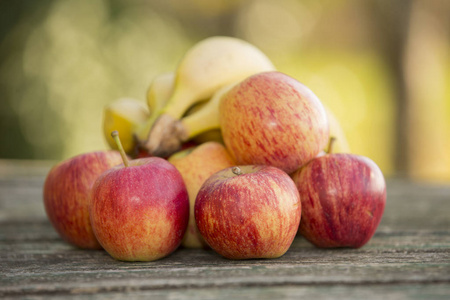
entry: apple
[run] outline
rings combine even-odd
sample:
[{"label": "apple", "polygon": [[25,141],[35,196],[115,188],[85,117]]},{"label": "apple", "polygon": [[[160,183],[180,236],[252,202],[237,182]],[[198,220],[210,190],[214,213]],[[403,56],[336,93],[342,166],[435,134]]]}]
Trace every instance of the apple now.
[{"label": "apple", "polygon": [[195,218],[197,226],[204,239],[211,248],[224,257],[231,259],[274,258],[284,255],[292,243],[296,235],[301,217],[301,204],[298,191],[292,179],[282,170],[272,166],[254,165],[229,167],[212,175],[202,186],[197,196],[195,204]]},{"label": "apple", "polygon": [[199,232],[195,223],[194,212],[194,207],[197,194],[204,182],[213,174],[221,170],[235,165],[230,155],[223,145],[216,142],[207,142],[196,147],[179,152],[171,156],[168,161],[174,165],[178,169],[182,176],[186,185],[189,196],[190,204],[190,214],[188,227],[182,242],[182,246],[189,248],[202,248],[206,246]]},{"label": "apple", "polygon": [[[181,175],[177,169],[166,160],[156,157],[142,158],[128,161],[122,147],[119,146],[125,164],[114,167],[100,175],[94,184],[90,197],[90,218],[94,233],[103,248],[115,259],[126,261],[153,261],[169,255],[179,246],[186,230],[189,218],[189,201],[187,191]],[[112,132],[116,142],[120,145],[117,132]]]},{"label": "apple", "polygon": [[357,155],[337,153],[338,154],[326,154],[314,159],[293,174],[292,177],[299,191],[302,204],[302,220],[299,227],[299,233],[317,247],[326,248],[342,247],[359,248],[366,244],[374,234],[381,220],[386,200],[386,187],[383,175],[378,166],[369,158]]},{"label": "apple", "polygon": [[320,101],[311,90],[301,83],[289,76],[279,72],[264,72],[249,77],[238,84],[222,96],[220,103],[220,122],[224,143],[237,164],[270,165],[280,168],[288,173],[292,173],[313,158],[326,147],[329,137],[329,131],[327,118],[325,110]]},{"label": "apple", "polygon": [[66,241],[75,246],[85,249],[102,249],[94,234],[89,219],[89,194],[93,184],[100,174],[112,167],[122,162],[121,156],[118,151],[99,151],[82,154],[60,162],[51,169],[46,178],[43,189],[43,200],[46,213],[50,222],[61,237]]}]

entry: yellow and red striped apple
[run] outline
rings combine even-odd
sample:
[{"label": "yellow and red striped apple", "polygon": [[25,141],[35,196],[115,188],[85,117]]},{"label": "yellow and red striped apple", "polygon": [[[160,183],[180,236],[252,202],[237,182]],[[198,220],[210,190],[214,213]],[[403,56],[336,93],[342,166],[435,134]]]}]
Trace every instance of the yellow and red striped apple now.
[{"label": "yellow and red striped apple", "polygon": [[43,189],[43,197],[45,210],[49,220],[60,236],[66,241],[78,247],[85,249],[102,249],[94,234],[89,219],[89,194],[93,184],[101,173],[114,166],[122,163],[121,156],[118,151],[99,151],[82,154],[71,158],[57,164],[51,169],[46,178]]},{"label": "yellow and red striped apple", "polygon": [[302,204],[302,219],[299,229],[299,233],[316,246],[325,248],[344,247],[359,248],[368,242],[375,232],[381,220],[385,205],[386,197],[386,186],[382,172],[374,162],[366,157],[350,154],[339,154],[328,154],[314,159],[293,174],[292,177],[299,191]]},{"label": "yellow and red striped apple", "polygon": [[102,246],[111,256],[119,260],[130,261],[152,261],[165,257],[174,251],[180,244],[187,227],[189,216],[189,201],[187,191],[181,175],[175,167],[164,159],[156,157],[150,157],[133,160],[104,172],[96,181],[92,189],[90,201],[90,219],[95,235]]},{"label": "yellow and red striped apple", "polygon": [[197,194],[204,182],[215,173],[221,170],[235,165],[230,155],[223,145],[216,142],[207,142],[196,147],[181,151],[173,155],[169,158],[169,162],[173,164],[180,172],[184,180],[189,195],[190,205],[190,214],[188,227],[182,242],[182,246],[189,248],[201,248],[207,246],[196,226],[194,215],[194,207]]},{"label": "yellow and red striped apple", "polygon": [[225,144],[233,157],[238,164],[272,165],[290,173],[296,170],[313,158],[326,147],[329,137],[328,121],[324,107],[314,93],[304,85],[291,77],[279,72],[263,72],[250,77],[235,86],[222,97],[220,104],[220,123]]},{"label": "yellow and red striped apple", "polygon": [[195,218],[198,229],[209,246],[219,254],[230,259],[275,258],[284,255],[291,245],[296,235],[301,217],[301,204],[298,191],[293,181],[283,170],[270,166],[260,166],[248,165],[228,168],[214,174],[203,184],[197,196],[195,204]]}]

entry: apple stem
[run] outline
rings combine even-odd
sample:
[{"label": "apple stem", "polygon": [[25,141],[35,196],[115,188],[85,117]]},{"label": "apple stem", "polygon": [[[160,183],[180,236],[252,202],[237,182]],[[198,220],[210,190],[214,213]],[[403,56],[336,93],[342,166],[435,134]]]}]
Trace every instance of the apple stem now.
[{"label": "apple stem", "polygon": [[327,149],[327,154],[331,154],[333,149],[333,145],[336,140],[336,138],[334,137],[330,137]]},{"label": "apple stem", "polygon": [[127,167],[129,166],[129,162],[126,154],[124,150],[121,142],[119,136],[119,134],[117,130],[116,130],[111,133],[111,135],[112,137],[116,143],[119,151],[121,155],[123,162],[126,168]]},{"label": "apple stem", "polygon": [[238,167],[236,166],[232,168],[232,172],[236,175],[241,175],[242,173],[241,169]]}]

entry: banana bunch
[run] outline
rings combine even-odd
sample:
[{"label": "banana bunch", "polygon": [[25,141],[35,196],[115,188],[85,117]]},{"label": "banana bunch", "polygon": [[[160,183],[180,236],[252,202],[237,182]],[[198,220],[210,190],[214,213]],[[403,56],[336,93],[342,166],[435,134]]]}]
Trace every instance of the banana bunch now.
[{"label": "banana bunch", "polygon": [[[219,105],[221,97],[236,84],[246,78],[257,73],[276,70],[271,61],[256,47],[242,40],[230,37],[217,36],[203,40],[196,44],[184,55],[175,72],[161,74],[155,77],[150,85],[146,96],[147,108],[137,101],[130,99],[121,99],[105,107],[104,114],[104,135],[112,149],[116,146],[110,135],[111,131],[116,130],[120,132],[125,151],[131,156],[136,156],[138,147],[150,155],[167,157],[179,149],[184,142],[191,140],[201,143],[208,141],[222,141],[219,120]],[[336,150],[348,150],[348,146],[338,123],[330,128],[337,128],[338,146]],[[335,120],[331,112],[327,109],[328,114]]]},{"label": "banana bunch", "polygon": [[[276,69],[270,60],[256,47],[242,40],[230,37],[216,36],[201,41],[192,47],[185,55],[179,64],[174,75],[174,80],[171,94],[163,106],[153,110],[147,122],[138,128],[136,135],[141,147],[145,148],[150,154],[158,156],[167,156],[179,149],[181,143],[194,135],[199,134],[201,130],[195,127],[209,125],[209,122],[217,122],[212,116],[207,120],[200,122],[191,120],[186,130],[180,120],[193,105],[209,99],[213,99],[215,94],[222,88],[244,79],[254,74],[266,71],[272,71]],[[208,104],[196,113],[204,109],[211,109]],[[219,126],[212,126],[208,126],[215,129]]]},{"label": "banana bunch", "polygon": [[[111,130],[120,130],[126,152],[132,156],[138,147],[152,155],[159,156],[168,156],[179,149],[183,142],[195,138],[205,141],[210,139],[217,140],[221,138],[218,119],[218,105],[221,95],[234,84],[256,73],[275,70],[273,64],[259,49],[247,42],[236,38],[220,36],[215,36],[203,40],[196,44],[185,54],[174,73],[163,73],[156,77],[152,82],[147,92],[147,102],[150,113],[136,115],[128,109],[122,109],[122,104],[113,103],[105,108],[104,129],[106,138],[111,147],[116,147],[112,141],[110,135]],[[197,109],[190,109],[196,105]]]}]

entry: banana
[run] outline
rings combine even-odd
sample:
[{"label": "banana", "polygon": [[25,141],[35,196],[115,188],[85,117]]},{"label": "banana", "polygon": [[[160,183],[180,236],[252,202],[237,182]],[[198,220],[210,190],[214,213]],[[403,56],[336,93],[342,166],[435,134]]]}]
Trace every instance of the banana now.
[{"label": "banana", "polygon": [[144,123],[149,117],[149,111],[143,103],[134,99],[126,98],[122,98],[104,107],[103,124],[103,132],[107,142],[112,149],[117,149],[117,145],[111,136],[111,132],[115,130],[120,132],[122,144],[125,152],[131,155],[136,149],[137,144],[134,138],[134,132],[139,125]]},{"label": "banana", "polygon": [[215,36],[206,39],[196,44],[185,54],[176,71],[175,83],[172,95],[166,104],[157,112],[158,120],[149,120],[146,127],[141,128],[137,134],[138,139],[148,151],[154,155],[163,156],[170,154],[177,150],[175,145],[161,146],[165,136],[177,133],[178,128],[174,123],[183,116],[189,107],[198,102],[210,98],[219,88],[244,79],[256,73],[276,70],[272,63],[259,49],[249,43],[233,37]]},{"label": "banana", "polygon": [[182,141],[189,140],[201,134],[205,133],[209,131],[216,130],[220,129],[219,114],[219,106],[221,97],[231,89],[236,83],[234,83],[223,87],[218,90],[209,101],[204,104],[199,108],[181,119],[178,126],[181,132],[180,136]]},{"label": "banana", "polygon": [[[198,134],[189,139],[189,141],[191,141],[199,145],[204,143],[213,141],[222,144],[224,144],[220,127],[218,128],[217,128],[205,131]],[[196,104],[187,111],[185,115],[181,121],[186,117],[190,115],[194,114],[203,108],[208,102],[207,101],[205,102],[201,102]],[[186,124],[182,126],[186,127]],[[210,127],[215,127],[214,125]],[[189,129],[184,129],[187,130]]]},{"label": "banana", "polygon": [[148,89],[146,97],[148,106],[152,115],[161,109],[166,104],[172,93],[174,87],[175,77],[175,73],[171,72],[167,73],[162,73],[156,76],[153,80]]},{"label": "banana", "polygon": [[341,126],[339,121],[334,114],[328,107],[324,105],[328,120],[329,123],[330,137],[335,139],[333,143],[333,153],[350,153],[350,147],[347,140],[345,133]]},{"label": "banana", "polygon": [[134,134],[136,140],[140,140],[138,132],[149,132],[153,124],[158,117],[158,113],[161,109],[167,102],[171,95],[173,91],[175,78],[175,73],[162,73],[156,76],[151,83],[147,91],[146,98],[148,107],[151,113],[149,118],[143,123],[137,127]]},{"label": "banana", "polygon": [[196,136],[191,139],[194,143],[198,144],[202,144],[208,142],[216,142],[224,145],[224,143],[221,130],[219,129],[214,129],[200,134]]},{"label": "banana", "polygon": [[216,90],[223,86],[245,78],[258,72],[270,71],[275,69],[271,61],[257,48],[249,43],[239,39],[230,37],[217,36],[203,40],[197,44],[187,52],[177,69],[174,91],[166,106],[162,109],[162,113],[166,113],[177,119],[181,117],[190,106],[199,101],[211,97]]}]

